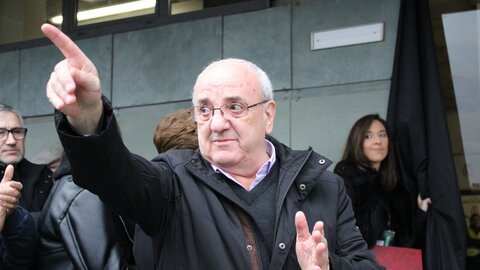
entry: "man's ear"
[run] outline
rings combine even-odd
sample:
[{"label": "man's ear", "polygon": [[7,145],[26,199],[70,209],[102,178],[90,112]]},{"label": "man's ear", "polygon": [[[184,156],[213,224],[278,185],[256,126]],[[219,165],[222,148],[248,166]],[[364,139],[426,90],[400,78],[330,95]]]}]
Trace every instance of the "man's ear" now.
[{"label": "man's ear", "polygon": [[266,125],[265,126],[265,132],[268,136],[269,135],[271,134],[273,130],[275,117],[276,113],[276,102],[272,100],[270,100],[263,106],[265,106],[264,111],[264,117]]}]

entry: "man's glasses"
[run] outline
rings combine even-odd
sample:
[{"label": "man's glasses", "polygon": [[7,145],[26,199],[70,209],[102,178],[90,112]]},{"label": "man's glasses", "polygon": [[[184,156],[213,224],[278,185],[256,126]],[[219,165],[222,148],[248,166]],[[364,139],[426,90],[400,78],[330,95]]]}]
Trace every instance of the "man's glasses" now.
[{"label": "man's glasses", "polygon": [[18,140],[26,138],[25,137],[27,132],[27,128],[23,128],[18,127],[10,129],[4,128],[0,128],[0,140],[6,140],[8,136],[9,133],[11,133],[14,139]]},{"label": "man's glasses", "polygon": [[207,105],[193,106],[191,110],[192,114],[192,119],[197,122],[205,122],[209,120],[214,114],[215,110],[219,110],[222,115],[223,116],[227,115],[235,118],[239,118],[244,116],[248,113],[249,109],[258,105],[268,102],[268,100],[264,100],[264,101],[250,105],[243,103],[236,103],[234,102],[225,104],[219,107],[215,107]]}]

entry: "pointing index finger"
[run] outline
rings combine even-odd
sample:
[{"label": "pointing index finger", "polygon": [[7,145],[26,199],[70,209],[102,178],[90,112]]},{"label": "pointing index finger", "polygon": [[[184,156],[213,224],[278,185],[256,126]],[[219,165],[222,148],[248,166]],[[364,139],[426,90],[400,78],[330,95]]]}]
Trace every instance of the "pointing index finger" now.
[{"label": "pointing index finger", "polygon": [[80,69],[85,63],[89,61],[85,54],[81,50],[70,38],[57,28],[50,24],[45,23],[41,27],[43,34],[51,40],[54,45],[58,48],[72,66]]}]

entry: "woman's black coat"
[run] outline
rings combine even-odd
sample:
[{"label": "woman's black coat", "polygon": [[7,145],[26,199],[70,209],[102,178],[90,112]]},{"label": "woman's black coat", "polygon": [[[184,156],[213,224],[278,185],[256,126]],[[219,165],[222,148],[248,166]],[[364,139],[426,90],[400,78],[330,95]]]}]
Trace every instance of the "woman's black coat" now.
[{"label": "woman's black coat", "polygon": [[416,191],[410,191],[400,180],[392,191],[385,191],[380,182],[381,174],[371,169],[362,170],[354,164],[342,161],[336,165],[334,172],[343,177],[347,193],[351,199],[357,225],[367,243],[369,248],[373,247],[378,239],[383,239],[383,232],[388,229],[395,232],[394,240],[392,245],[406,247],[421,247],[424,239],[424,223],[426,215],[423,211],[419,210],[416,204]]}]

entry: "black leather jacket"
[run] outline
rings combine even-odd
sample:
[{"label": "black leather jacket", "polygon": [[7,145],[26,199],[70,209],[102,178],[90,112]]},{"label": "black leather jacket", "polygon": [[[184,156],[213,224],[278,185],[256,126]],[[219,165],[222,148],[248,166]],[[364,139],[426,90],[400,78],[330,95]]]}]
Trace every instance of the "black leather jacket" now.
[{"label": "black leather jacket", "polygon": [[116,270],[126,268],[122,265],[121,254],[122,250],[117,240],[114,218],[119,218],[106,209],[104,205],[97,196],[73,183],[68,162],[64,160],[54,175],[56,180],[53,188],[45,205],[45,210],[41,213],[39,227],[41,240],[37,269],[59,270],[78,269],[112,269]]}]

